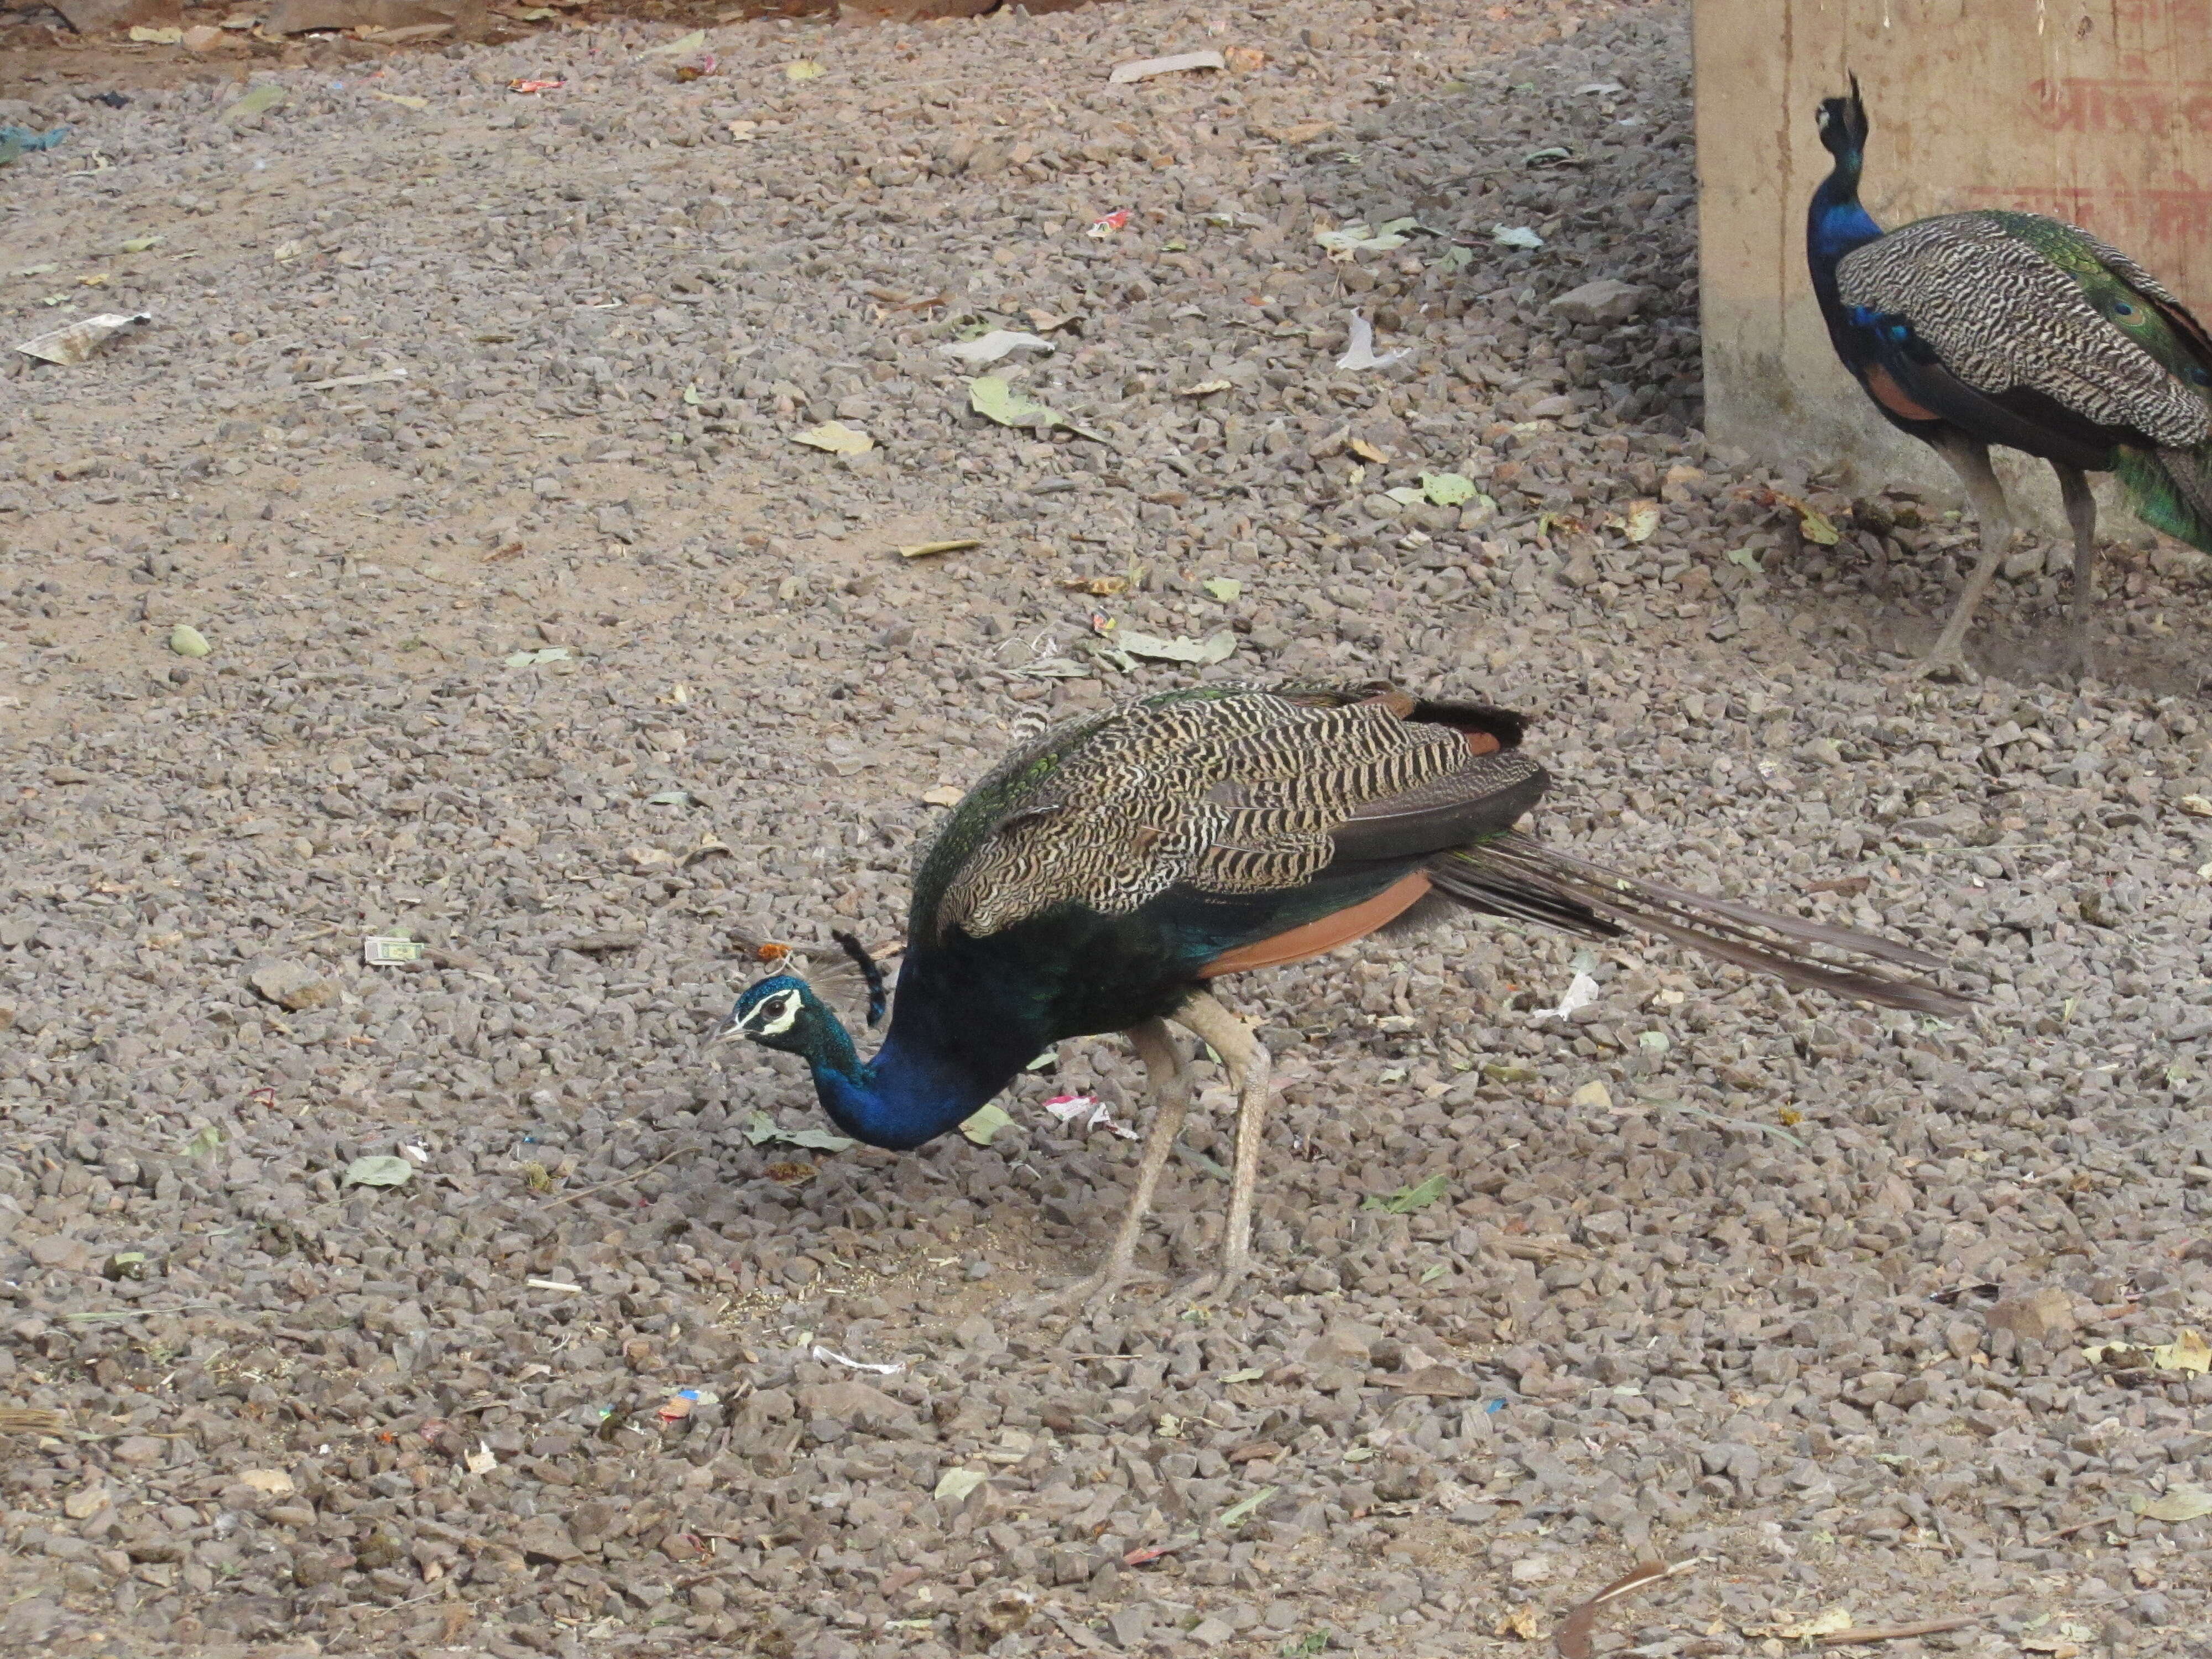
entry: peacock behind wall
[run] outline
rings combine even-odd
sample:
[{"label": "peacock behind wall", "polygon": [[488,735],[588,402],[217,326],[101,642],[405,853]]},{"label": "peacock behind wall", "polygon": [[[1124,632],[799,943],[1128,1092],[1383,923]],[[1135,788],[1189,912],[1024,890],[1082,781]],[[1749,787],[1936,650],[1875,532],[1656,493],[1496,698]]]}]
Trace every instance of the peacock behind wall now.
[{"label": "peacock behind wall", "polygon": [[1857,198],[1869,123],[1856,76],[1847,96],[1824,100],[1817,116],[1822,143],[1836,160],[1808,210],[1808,258],[1813,283],[1836,352],[1889,423],[1933,447],[1960,476],[1981,523],[1982,555],[1923,670],[1961,667],[1964,636],[2008,547],[2013,515],[1988,459],[1990,446],[2012,447],[2049,461],[2058,477],[2075,544],[2072,646],[2078,667],[2089,667],[2096,508],[2085,474],[2114,473],[2132,510],[2150,526],[2212,553],[2212,337],[2172,293],[2127,255],[2076,227],[2030,213],[1983,210],[1923,218],[1885,234]]}]

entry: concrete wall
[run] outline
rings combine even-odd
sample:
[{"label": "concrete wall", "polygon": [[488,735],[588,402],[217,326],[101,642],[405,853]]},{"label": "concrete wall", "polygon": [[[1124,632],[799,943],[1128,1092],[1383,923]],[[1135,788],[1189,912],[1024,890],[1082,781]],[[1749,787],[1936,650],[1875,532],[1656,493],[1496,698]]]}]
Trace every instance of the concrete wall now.
[{"label": "concrete wall", "polygon": [[1807,200],[1831,165],[1812,118],[1820,97],[1843,91],[1847,67],[1860,76],[1872,126],[1861,199],[1883,225],[1972,207],[2012,206],[2075,222],[2134,255],[2203,317],[2212,316],[2212,0],[1695,0],[1695,64],[1707,427],[1712,438],[1775,460],[1850,461],[1861,487],[1909,477],[1956,493],[1947,468],[1882,423],[1834,359],[1804,270],[1803,222]]}]

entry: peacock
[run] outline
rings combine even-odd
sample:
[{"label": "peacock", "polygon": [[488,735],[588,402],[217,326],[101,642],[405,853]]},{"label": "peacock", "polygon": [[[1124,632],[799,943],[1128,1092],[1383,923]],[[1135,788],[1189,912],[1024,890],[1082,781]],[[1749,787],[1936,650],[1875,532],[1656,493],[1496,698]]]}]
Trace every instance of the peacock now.
[{"label": "peacock", "polygon": [[1923,218],[1885,234],[1858,201],[1868,118],[1856,76],[1847,96],[1824,100],[1816,117],[1822,142],[1836,161],[1809,204],[1807,252],[1813,282],[1836,352],[1891,424],[1930,445],[1958,473],[1980,522],[1982,556],[1921,672],[1964,672],[1963,641],[2010,538],[2011,512],[1988,459],[1990,445],[2007,446],[2047,459],[2057,473],[2075,544],[2072,650],[2077,669],[2089,672],[2096,513],[2086,472],[2112,471],[2135,513],[2158,530],[2212,552],[2212,337],[2178,299],[2131,258],[2076,227],[2037,215],[2008,210],[1975,210]]},{"label": "peacock", "polygon": [[[1620,875],[1516,830],[1547,789],[1547,773],[1522,749],[1523,716],[1482,703],[1428,700],[1376,683],[1358,686],[1204,686],[1155,694],[1059,723],[1017,749],[972,788],[918,854],[890,1029],[872,1061],[862,1061],[845,1026],[804,976],[782,971],[745,988],[717,1032],[800,1056],[830,1117],[847,1133],[880,1148],[910,1150],[960,1125],[1054,1043],[1090,1034],[1125,1033],[1147,1069],[1155,1109],[1127,1212],[1103,1269],[1064,1294],[1109,1298],[1130,1275],[1142,1225],[1188,1104],[1192,1080],[1168,1019],[1207,1042],[1225,1065],[1239,1111],[1220,1267],[1188,1292],[1226,1294],[1245,1273],[1271,1061],[1262,1045],[1208,988],[1227,975],[1305,960],[1376,931],[1432,901],[1605,939],[1634,927],[1802,987],[1941,1016],[1960,1012],[1963,1000],[1921,977],[1821,962],[1819,946],[1924,973],[1942,964],[1896,942]],[[858,942],[840,938],[878,988],[881,981]]]}]

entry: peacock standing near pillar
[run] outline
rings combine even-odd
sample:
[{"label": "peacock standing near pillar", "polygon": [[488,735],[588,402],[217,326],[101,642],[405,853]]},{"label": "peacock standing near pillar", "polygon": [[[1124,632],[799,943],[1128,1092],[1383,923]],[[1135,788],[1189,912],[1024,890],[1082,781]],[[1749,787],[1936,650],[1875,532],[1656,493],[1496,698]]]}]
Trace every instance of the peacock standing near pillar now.
[{"label": "peacock standing near pillar", "polygon": [[[1958,1013],[1962,1001],[1925,981],[1821,963],[1813,945],[1924,970],[1941,964],[1893,942],[1624,877],[1528,838],[1513,827],[1546,791],[1547,775],[1520,749],[1523,718],[1486,705],[1421,700],[1382,685],[1267,690],[1220,685],[1158,694],[1055,726],[1006,758],[969,792],[919,855],[891,1025],[874,1060],[863,1062],[843,1024],[802,977],[780,973],[745,989],[718,1032],[797,1054],[808,1063],[821,1104],[844,1132],[879,1147],[909,1150],[952,1129],[1007,1085],[1041,1052],[1072,1036],[1125,1032],[1151,1074],[1157,1105],[1130,1204],[1103,1269],[1071,1293],[1109,1297],[1130,1273],[1143,1220],[1186,1110],[1190,1081],[1167,1019],[1202,1037],[1224,1060],[1238,1097],[1238,1126],[1221,1267],[1211,1286],[1224,1294],[1245,1272],[1270,1065],[1266,1050],[1207,988],[1224,975],[1304,960],[1375,931],[1434,895],[1480,911],[1605,938],[1634,927],[1797,985],[1929,1013]],[[841,939],[876,986],[879,979],[855,942]]]},{"label": "peacock standing near pillar", "polygon": [[1869,121],[1855,76],[1848,96],[1823,100],[1816,119],[1835,167],[1811,198],[1807,248],[1813,282],[1837,353],[1891,424],[1933,447],[1960,477],[1981,526],[1982,555],[1921,672],[1964,670],[1963,638],[2006,550],[2012,526],[2009,507],[1988,459],[1990,445],[2010,447],[2049,460],[2058,477],[2075,544],[2072,647],[2077,668],[2089,672],[2096,507],[2085,473],[2112,471],[2137,516],[2170,535],[2212,553],[2212,337],[2163,285],[2123,253],[2075,227],[2029,213],[1985,210],[1922,218],[1885,234],[1857,200]]}]

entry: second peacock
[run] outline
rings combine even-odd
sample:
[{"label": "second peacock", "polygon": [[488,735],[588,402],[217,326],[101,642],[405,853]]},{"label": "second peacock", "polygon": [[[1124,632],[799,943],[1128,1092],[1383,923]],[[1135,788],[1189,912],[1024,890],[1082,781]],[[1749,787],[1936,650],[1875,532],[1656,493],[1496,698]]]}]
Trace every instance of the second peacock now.
[{"label": "second peacock", "polygon": [[919,857],[890,1029],[873,1060],[863,1062],[841,1020],[800,976],[781,973],[746,988],[720,1030],[805,1060],[823,1108],[846,1132],[877,1146],[908,1150],[952,1129],[1006,1086],[1036,1054],[1063,1039],[1115,1031],[1127,1034],[1152,1078],[1156,1109],[1129,1207],[1103,1269],[1073,1293],[1109,1297],[1131,1273],[1141,1224],[1185,1112],[1190,1081],[1169,1018],[1203,1038],[1224,1061],[1239,1100],[1236,1151],[1217,1291],[1225,1293],[1245,1273],[1270,1066],[1267,1051],[1206,988],[1226,974],[1300,961],[1359,939],[1433,900],[1602,938],[1635,928],[1802,987],[1929,1013],[1957,1014],[1961,1000],[1920,977],[1823,962],[1815,951],[1838,951],[1900,969],[1933,970],[1940,963],[1895,942],[1644,881],[1596,866],[1515,830],[1548,787],[1547,772],[1522,750],[1522,717],[1485,704],[1425,700],[1380,685],[1261,690],[1224,684],[1163,693],[1058,725],[1005,759],[963,799]]},{"label": "second peacock", "polygon": [[1932,446],[1960,477],[1980,523],[1983,553],[1923,670],[1961,668],[1965,634],[2006,552],[2012,514],[1988,457],[1993,444],[2044,458],[2057,472],[2075,542],[2073,650],[2079,669],[2088,672],[2096,513],[2086,472],[2114,472],[2131,508],[2154,527],[2212,553],[2212,337],[2170,291],[2128,256],[2072,225],[2021,211],[1978,210],[1923,218],[1885,234],[1858,200],[1869,119],[1856,76],[1848,96],[1825,100],[1817,113],[1822,143],[1836,160],[1808,211],[1808,253],[1812,279],[1836,352],[1891,424]]}]

